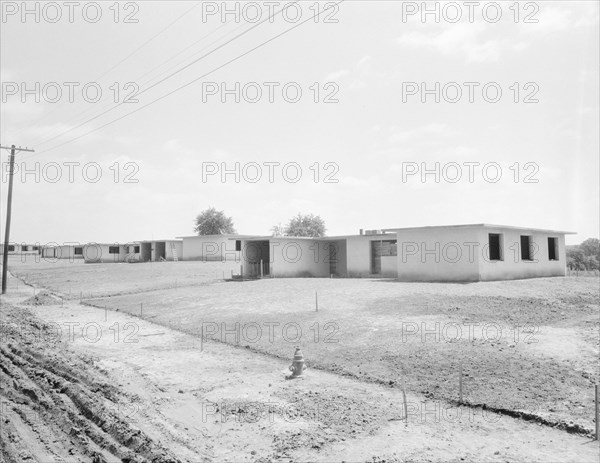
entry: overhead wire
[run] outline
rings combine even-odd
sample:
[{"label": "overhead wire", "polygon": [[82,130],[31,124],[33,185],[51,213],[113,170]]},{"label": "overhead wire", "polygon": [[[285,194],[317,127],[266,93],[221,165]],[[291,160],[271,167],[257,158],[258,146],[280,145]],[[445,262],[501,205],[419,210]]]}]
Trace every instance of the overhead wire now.
[{"label": "overhead wire", "polygon": [[[222,48],[258,27],[265,22],[268,21],[285,9],[282,8],[270,16],[254,25],[220,45],[199,57],[163,78],[136,94],[137,97],[178,74],[194,64],[211,55]],[[68,133],[101,117],[126,103],[124,102],[118,102],[115,105],[91,118],[39,143],[38,146],[43,145],[60,137]],[[298,24],[302,24],[306,21],[303,21]]]},{"label": "overhead wire", "polygon": [[340,0],[331,6],[317,12],[312,16],[300,22],[280,33],[265,41],[245,52],[229,60],[223,64],[203,74],[165,94],[134,110],[74,138],[66,141],[46,150],[36,153],[36,155],[49,152],[71,143],[128,117],[154,104],[191,85],[213,73],[246,56],[261,48],[271,42],[299,27],[309,21],[314,19],[326,11],[341,4],[345,0]]}]

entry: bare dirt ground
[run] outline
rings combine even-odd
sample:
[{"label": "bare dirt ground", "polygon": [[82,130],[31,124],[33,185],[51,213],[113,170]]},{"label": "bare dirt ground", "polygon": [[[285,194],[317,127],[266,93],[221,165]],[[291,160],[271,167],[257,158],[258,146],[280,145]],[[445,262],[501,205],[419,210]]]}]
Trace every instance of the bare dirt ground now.
[{"label": "bare dirt ground", "polygon": [[[2,299],[2,322],[24,323],[21,317],[48,328],[50,341],[26,343],[28,330],[2,344],[2,353],[10,354],[9,343],[39,362],[26,377],[48,396],[47,384],[35,375],[63,358],[70,378],[80,378],[98,401],[110,399],[109,411],[143,438],[145,454],[105,433],[124,448],[113,454],[102,439],[88,436],[85,425],[76,426],[89,444],[66,444],[75,438],[67,428],[16,424],[8,436],[3,414],[3,452],[11,456],[26,443],[34,461],[52,461],[42,456],[52,454],[55,461],[91,461],[99,455],[111,462],[132,450],[140,458],[159,461],[170,457],[190,461],[599,461],[598,444],[585,435],[593,428],[592,401],[593,382],[598,382],[598,280],[566,278],[464,285],[405,284],[373,280],[269,280],[239,283],[210,281],[215,270],[205,271],[205,283],[169,289],[162,286],[181,263],[165,263],[154,281],[130,282],[136,293],[127,295],[124,283],[117,287],[120,295],[83,300],[57,299],[36,304],[31,287],[11,281],[11,295]],[[283,378],[296,344],[301,345],[310,368],[305,379],[288,381]],[[458,338],[447,323],[496,323],[504,334],[496,341],[491,327],[487,337],[475,330],[471,339],[466,331]],[[6,415],[16,422],[24,403],[15,401],[13,395],[33,400],[17,383],[2,389],[2,400],[13,413]],[[59,270],[59,277],[88,283],[84,290],[99,293],[92,278],[78,276],[78,271]],[[465,405],[456,405],[458,358],[463,360]],[[95,423],[73,399],[72,415]],[[120,274],[118,270],[109,272],[113,280],[136,279],[135,273]],[[409,415],[405,422],[401,385],[405,380]],[[36,275],[36,271],[19,263],[16,272]],[[199,335],[202,325],[213,334],[204,343]],[[55,399],[45,408],[64,415]],[[53,282],[52,267],[43,271],[45,281]],[[534,422],[505,415],[519,411]],[[58,449],[73,448],[73,460]],[[95,383],[111,385],[112,396]],[[496,414],[475,404],[505,410]],[[422,328],[433,329],[433,334],[421,338]],[[104,282],[97,282],[106,294],[111,288]],[[319,312],[315,311],[315,289],[318,293]],[[262,326],[263,334],[257,338],[256,325]],[[299,339],[294,330],[298,326],[303,331]],[[510,330],[514,323],[525,326]]]}]

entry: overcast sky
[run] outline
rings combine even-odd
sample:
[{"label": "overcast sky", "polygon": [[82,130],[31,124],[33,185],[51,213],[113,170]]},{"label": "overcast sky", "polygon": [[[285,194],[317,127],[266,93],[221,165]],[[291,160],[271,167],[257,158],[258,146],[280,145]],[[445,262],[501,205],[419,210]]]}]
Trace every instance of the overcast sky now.
[{"label": "overcast sky", "polygon": [[[329,235],[352,234],[365,229],[472,223],[488,223],[575,231],[568,244],[599,235],[599,42],[598,1],[522,3],[517,19],[510,2],[501,2],[502,18],[494,23],[495,9],[475,9],[472,22],[464,5],[462,19],[452,23],[458,10],[441,6],[439,24],[433,16],[402,15],[411,11],[408,2],[348,1],[232,62],[226,63],[298,24],[293,17],[301,11],[303,21],[316,11],[312,1],[262,24],[255,22],[256,10],[248,7],[237,16],[206,15],[222,3],[208,3],[147,1],[120,5],[117,23],[110,2],[101,3],[102,18],[93,23],[97,11],[82,1],[69,22],[69,8],[60,2],[62,17],[41,2],[39,23],[33,14],[21,17],[21,2],[3,2],[1,33],[2,94],[0,143],[33,147],[37,152],[17,154],[17,166],[33,173],[15,176],[11,242],[118,242],[192,235],[194,216],[212,205],[233,218],[238,233],[263,234],[298,213],[316,213],[325,220]],[[2,238],[5,220],[8,152],[2,150]],[[138,87],[140,91],[169,76],[131,102],[115,105]],[[37,103],[33,94],[22,94],[22,85],[34,90],[37,81],[46,91]],[[422,167],[433,170],[439,162],[439,183],[432,172],[422,179]],[[234,171],[239,162],[240,180],[232,173],[221,179],[221,167]],[[196,79],[192,84],[144,108],[149,103]],[[102,89],[102,100],[93,104],[96,88]],[[234,101],[236,81],[240,83],[239,102]],[[421,82],[434,93],[420,95]],[[261,2],[263,19],[268,17],[268,6]],[[73,102],[66,82],[74,82]],[[168,75],[197,60],[174,76]],[[224,86],[234,93],[221,95]],[[225,44],[254,25],[252,30]]]}]

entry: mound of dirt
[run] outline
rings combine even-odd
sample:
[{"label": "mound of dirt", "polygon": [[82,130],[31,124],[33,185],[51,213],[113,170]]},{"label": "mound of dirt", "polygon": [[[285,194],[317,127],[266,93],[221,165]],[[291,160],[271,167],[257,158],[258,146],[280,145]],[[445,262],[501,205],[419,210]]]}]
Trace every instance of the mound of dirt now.
[{"label": "mound of dirt", "polygon": [[34,306],[38,306],[57,305],[61,303],[61,299],[54,295],[44,290],[22,302],[22,304],[27,305]]},{"label": "mound of dirt", "polygon": [[[21,461],[86,461],[96,463],[103,463],[116,460],[129,463],[160,462],[176,463],[180,461],[170,451],[134,426],[122,412],[123,407],[139,399],[125,393],[110,383],[110,379],[96,368],[92,359],[74,353],[62,342],[51,342],[44,336],[40,336],[33,341],[24,337],[23,332],[33,332],[40,327],[45,332],[51,328],[28,311],[3,303],[0,313],[7,326],[21,326],[20,330],[4,330],[0,345],[0,403],[2,407],[0,434],[0,461],[9,463]],[[38,295],[40,301],[48,301],[51,297],[47,293]]]}]

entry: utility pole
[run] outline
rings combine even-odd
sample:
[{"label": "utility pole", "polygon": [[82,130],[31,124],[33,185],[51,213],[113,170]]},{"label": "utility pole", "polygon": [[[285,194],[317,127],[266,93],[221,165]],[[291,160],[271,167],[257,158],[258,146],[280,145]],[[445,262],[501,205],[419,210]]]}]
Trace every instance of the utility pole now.
[{"label": "utility pole", "polygon": [[14,144],[10,147],[0,146],[0,149],[11,150],[9,166],[9,182],[7,202],[6,217],[5,236],[3,248],[2,282],[2,294],[6,294],[7,278],[8,254],[10,233],[12,198],[12,194],[14,171],[14,163],[15,153],[18,151],[34,152],[34,150],[26,148],[16,148]]}]

